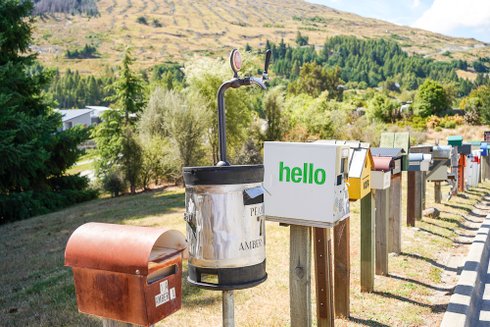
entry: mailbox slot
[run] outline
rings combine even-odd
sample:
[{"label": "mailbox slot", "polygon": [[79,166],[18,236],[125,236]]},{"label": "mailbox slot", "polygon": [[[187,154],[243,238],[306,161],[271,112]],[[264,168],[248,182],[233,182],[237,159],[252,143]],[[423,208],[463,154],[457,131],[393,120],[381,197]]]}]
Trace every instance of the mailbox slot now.
[{"label": "mailbox slot", "polygon": [[65,252],[65,266],[72,267],[79,312],[114,320],[145,326],[152,325],[180,309],[182,293],[182,253],[186,247],[185,238],[180,232],[163,228],[154,228],[97,223],[88,223],[79,227],[70,237]]}]

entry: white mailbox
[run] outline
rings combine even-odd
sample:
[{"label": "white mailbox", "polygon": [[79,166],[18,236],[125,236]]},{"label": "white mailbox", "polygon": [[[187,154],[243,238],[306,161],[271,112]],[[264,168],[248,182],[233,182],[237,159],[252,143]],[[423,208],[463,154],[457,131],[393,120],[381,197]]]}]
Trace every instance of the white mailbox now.
[{"label": "white mailbox", "polygon": [[266,219],[288,224],[318,227],[331,227],[341,220],[349,216],[349,198],[346,185],[349,151],[348,146],[316,143],[265,142],[264,149],[264,183],[265,195],[264,202]]},{"label": "white mailbox", "polygon": [[391,173],[395,167],[395,161],[390,157],[373,157],[373,167],[371,173],[371,189],[382,190],[389,188],[391,183]]}]

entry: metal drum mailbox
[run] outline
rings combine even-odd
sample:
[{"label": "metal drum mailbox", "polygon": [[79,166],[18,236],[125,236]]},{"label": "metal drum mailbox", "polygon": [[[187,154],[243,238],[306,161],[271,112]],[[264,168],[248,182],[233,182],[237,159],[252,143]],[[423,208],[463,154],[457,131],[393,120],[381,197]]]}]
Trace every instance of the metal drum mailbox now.
[{"label": "metal drum mailbox", "polygon": [[233,324],[233,290],[252,287],[266,281],[264,202],[262,183],[264,170],[263,165],[253,165],[233,166],[227,162],[225,104],[225,92],[231,88],[236,88],[255,84],[266,90],[265,83],[271,52],[267,50],[262,78],[250,77],[241,78],[238,74],[242,64],[240,53],[234,48],[230,53],[229,62],[234,75],[232,79],[222,83],[217,92],[220,161],[216,166],[198,167],[184,167],[183,174],[186,190],[186,210],[184,218],[187,224],[187,238],[189,243],[188,280],[191,284],[208,289],[223,291],[223,323],[227,326]]},{"label": "metal drum mailbox", "polygon": [[408,171],[429,171],[429,169],[432,159],[431,161],[432,156],[431,154],[417,153],[409,153],[408,160],[409,160],[409,164]]},{"label": "metal drum mailbox", "polygon": [[182,253],[186,247],[185,238],[180,232],[163,228],[154,228],[96,223],[87,223],[78,228],[71,236],[67,244],[65,254],[65,266],[72,267],[78,307],[80,312],[114,320],[145,326],[152,325],[180,309],[182,294],[181,286],[182,270]]},{"label": "metal drum mailbox", "polygon": [[264,151],[265,174],[264,178],[265,198],[265,213],[268,220],[297,225],[317,227],[331,227],[349,215],[349,203],[346,183],[349,151],[348,147],[342,145],[328,144],[321,141],[311,143],[273,142],[265,142]]},{"label": "metal drum mailbox", "polygon": [[187,223],[187,237],[189,244],[189,282],[195,285],[211,289],[222,290],[242,289],[254,286],[266,280],[264,208],[264,202],[262,185],[264,170],[262,165],[244,166],[198,167],[186,167],[183,172],[186,189],[186,208],[185,219]]},{"label": "metal drum mailbox", "polygon": [[410,136],[409,132],[400,132],[396,133],[386,132],[381,134],[380,147],[383,148],[399,148],[403,149],[404,153],[402,157],[402,170],[407,172],[408,168],[408,155],[410,148]]},{"label": "metal drum mailbox", "polygon": [[377,157],[373,156],[373,167],[371,173],[371,189],[383,190],[389,188],[391,179],[391,173],[395,167],[395,163],[393,159],[389,157]]}]

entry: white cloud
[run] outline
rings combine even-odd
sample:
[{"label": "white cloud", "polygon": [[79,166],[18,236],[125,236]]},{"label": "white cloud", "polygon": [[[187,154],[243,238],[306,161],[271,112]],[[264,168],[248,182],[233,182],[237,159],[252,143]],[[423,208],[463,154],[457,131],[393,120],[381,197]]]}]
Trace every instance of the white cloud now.
[{"label": "white cloud", "polygon": [[420,18],[415,22],[413,26],[436,32],[448,34],[459,28],[468,28],[482,30],[490,32],[490,0],[434,0],[432,6],[424,12]]},{"label": "white cloud", "polygon": [[421,2],[421,0],[412,0],[412,8],[418,8],[420,6]]}]

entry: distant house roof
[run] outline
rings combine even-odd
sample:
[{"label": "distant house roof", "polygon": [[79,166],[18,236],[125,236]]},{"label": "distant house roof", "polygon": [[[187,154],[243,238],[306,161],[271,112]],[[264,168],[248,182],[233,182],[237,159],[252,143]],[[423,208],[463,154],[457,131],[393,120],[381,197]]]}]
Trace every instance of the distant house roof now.
[{"label": "distant house roof", "polygon": [[69,109],[65,110],[57,110],[61,113],[62,117],[62,122],[68,121],[80,116],[90,113],[94,110],[92,109]]},{"label": "distant house roof", "polygon": [[103,106],[86,106],[86,108],[91,109],[93,110],[92,115],[93,116],[99,117],[106,111],[111,110],[113,109]]}]

